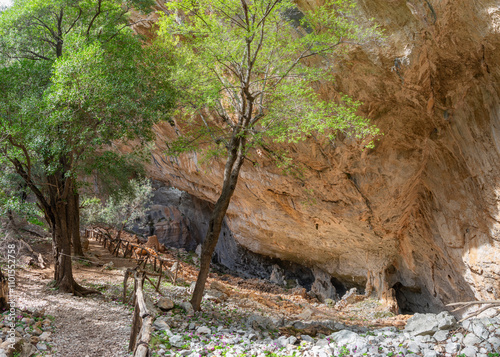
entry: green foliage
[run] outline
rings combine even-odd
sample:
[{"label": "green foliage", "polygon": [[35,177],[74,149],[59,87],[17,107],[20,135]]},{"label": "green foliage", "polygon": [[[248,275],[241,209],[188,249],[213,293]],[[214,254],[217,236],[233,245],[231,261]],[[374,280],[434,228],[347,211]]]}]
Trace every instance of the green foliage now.
[{"label": "green foliage", "polygon": [[19,216],[25,218],[29,223],[42,226],[43,224],[40,220],[42,213],[35,203],[27,201],[27,198],[29,190],[25,186],[18,176],[13,173],[8,167],[4,167],[0,172],[0,217],[7,217],[10,211]]},{"label": "green foliage", "polygon": [[[327,0],[324,5],[300,11],[292,0],[241,1],[237,0],[180,0],[167,3],[171,14],[164,15],[160,22],[160,36],[175,58],[173,79],[180,90],[178,117],[182,117],[182,136],[170,146],[170,154],[178,153],[201,146],[212,155],[231,149],[229,143],[235,125],[244,123],[244,128],[238,135],[245,136],[247,148],[271,140],[278,143],[300,141],[315,133],[326,135],[332,139],[339,131],[356,139],[371,138],[379,132],[366,118],[357,115],[360,103],[346,96],[338,103],[323,100],[315,88],[332,79],[332,61],[347,50],[349,44],[360,44],[380,37],[380,32],[373,26],[363,27],[356,22],[354,2],[349,0]],[[212,114],[215,120],[205,119]]]},{"label": "green foliage", "polygon": [[120,1],[113,0],[17,0],[13,6],[0,13],[0,142],[0,167],[16,167],[16,173],[43,193],[50,187],[48,181],[51,176],[76,181],[84,175],[100,175],[102,182],[113,190],[129,180],[132,172],[136,172],[144,153],[140,149],[129,155],[120,155],[113,145],[132,140],[141,148],[154,137],[152,125],[165,118],[173,104],[174,91],[170,85],[167,67],[170,62],[169,54],[162,48],[145,45],[131,30],[128,16],[130,7],[143,11],[150,10],[155,1],[149,0]]},{"label": "green foliage", "polygon": [[82,204],[82,222],[85,224],[104,224],[118,229],[129,228],[135,223],[143,219],[147,212],[146,206],[151,203],[153,192],[150,180],[145,179],[141,180],[130,180],[128,189],[115,192],[114,196],[110,197],[105,203],[95,197],[85,199]]},{"label": "green foliage", "polygon": [[344,345],[345,346],[341,346],[339,351],[339,355],[338,355],[339,357],[348,356],[351,354],[349,349]]}]

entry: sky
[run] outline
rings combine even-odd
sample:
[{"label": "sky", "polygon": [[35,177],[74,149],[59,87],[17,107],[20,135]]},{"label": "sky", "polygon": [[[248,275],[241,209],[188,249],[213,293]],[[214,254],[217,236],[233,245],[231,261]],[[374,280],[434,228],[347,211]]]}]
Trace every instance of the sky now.
[{"label": "sky", "polygon": [[11,4],[11,0],[0,0],[0,6],[9,5]]}]

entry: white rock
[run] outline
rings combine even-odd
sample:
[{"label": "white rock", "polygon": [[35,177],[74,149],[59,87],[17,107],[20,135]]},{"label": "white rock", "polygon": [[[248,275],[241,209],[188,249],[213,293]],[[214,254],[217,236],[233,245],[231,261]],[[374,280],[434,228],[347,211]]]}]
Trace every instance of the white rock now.
[{"label": "white rock", "polygon": [[449,330],[455,328],[457,325],[457,321],[453,315],[452,315],[447,311],[443,311],[436,316],[436,318],[438,322],[438,328],[441,330]]},{"label": "white rock", "polygon": [[480,338],[485,340],[488,339],[489,335],[489,330],[479,321],[478,321],[474,323],[472,329],[473,333]]},{"label": "white rock", "polygon": [[281,347],[286,347],[288,344],[288,338],[285,336],[280,336],[279,338],[274,341],[274,342],[278,347],[283,348]]},{"label": "white rock", "polygon": [[488,341],[493,347],[494,350],[500,350],[500,338],[496,337],[491,337]]},{"label": "white rock", "polygon": [[475,346],[466,346],[460,353],[466,356],[467,357],[476,357],[477,349]]},{"label": "white rock", "polygon": [[453,335],[452,334],[451,341],[453,341],[451,342],[462,343],[464,337],[462,333],[457,333]]},{"label": "white rock", "polygon": [[448,335],[448,331],[444,330],[438,330],[433,336],[434,339],[439,342],[442,342],[446,340]]},{"label": "white rock", "polygon": [[341,346],[353,343],[355,343],[360,337],[359,335],[351,331],[347,330],[343,330],[335,333],[329,336],[331,340],[335,342],[339,345]]},{"label": "white rock", "polygon": [[451,342],[445,345],[446,352],[450,354],[455,354],[459,351],[461,346],[459,343]]},{"label": "white rock", "polygon": [[37,343],[36,347],[37,347],[38,350],[42,351],[46,351],[48,348],[46,344],[44,343]]},{"label": "white rock", "polygon": [[52,332],[46,331],[44,332],[39,336],[40,340],[44,341],[46,340],[50,337],[51,333]]},{"label": "white rock", "polygon": [[415,336],[426,335],[432,335],[438,330],[441,322],[437,320],[436,315],[432,314],[427,314],[415,313],[407,322],[405,329],[405,331]]},{"label": "white rock", "polygon": [[472,333],[469,333],[464,337],[463,342],[466,346],[470,346],[473,345],[478,344],[482,341],[479,337]]},{"label": "white rock", "polygon": [[414,341],[410,341],[407,346],[408,350],[413,352],[415,353],[419,353],[421,348],[420,349],[420,345],[416,342]]},{"label": "white rock", "polygon": [[205,326],[200,326],[200,328],[199,326],[197,330],[196,328],[196,333],[199,334],[211,334],[211,329]]},{"label": "white rock", "polygon": [[178,335],[173,335],[169,340],[170,344],[174,346],[180,348],[184,345],[186,344],[182,336]]},{"label": "white rock", "polygon": [[324,347],[324,346],[328,346],[329,344],[329,342],[325,339],[322,339],[318,340],[315,344],[315,346]]}]

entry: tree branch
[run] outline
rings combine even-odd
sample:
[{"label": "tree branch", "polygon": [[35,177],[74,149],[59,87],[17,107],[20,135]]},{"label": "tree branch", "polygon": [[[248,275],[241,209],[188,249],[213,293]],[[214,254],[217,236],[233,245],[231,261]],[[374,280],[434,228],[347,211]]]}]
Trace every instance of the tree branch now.
[{"label": "tree branch", "polygon": [[101,10],[102,0],[98,0],[97,6],[97,10],[95,14],[92,18],[87,28],[86,34],[87,38],[90,34],[90,30],[92,29],[93,24],[97,18],[101,13]]},{"label": "tree branch", "polygon": [[82,10],[78,5],[78,8],[79,12],[77,16],[73,22],[65,33],[66,34],[68,34],[73,28],[77,22],[80,18],[82,14]]},{"label": "tree branch", "polygon": [[16,143],[10,134],[9,136],[8,134],[8,139],[11,144],[12,145],[22,150],[24,155],[26,159],[27,173],[30,178],[31,176],[31,160],[28,152],[26,147],[24,145]]}]

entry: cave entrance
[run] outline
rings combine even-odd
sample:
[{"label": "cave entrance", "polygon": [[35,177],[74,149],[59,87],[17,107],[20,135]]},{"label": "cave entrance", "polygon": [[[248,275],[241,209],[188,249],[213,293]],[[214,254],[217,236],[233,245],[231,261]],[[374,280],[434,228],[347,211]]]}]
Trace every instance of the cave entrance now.
[{"label": "cave entrance", "polygon": [[432,306],[429,295],[426,290],[419,287],[407,287],[399,282],[395,284],[391,287],[395,290],[396,299],[401,313],[406,314],[422,313],[433,312]]},{"label": "cave entrance", "polygon": [[335,287],[336,293],[340,298],[345,295],[345,294],[347,291],[347,289],[344,284],[335,278],[333,277],[331,277],[331,284]]}]

